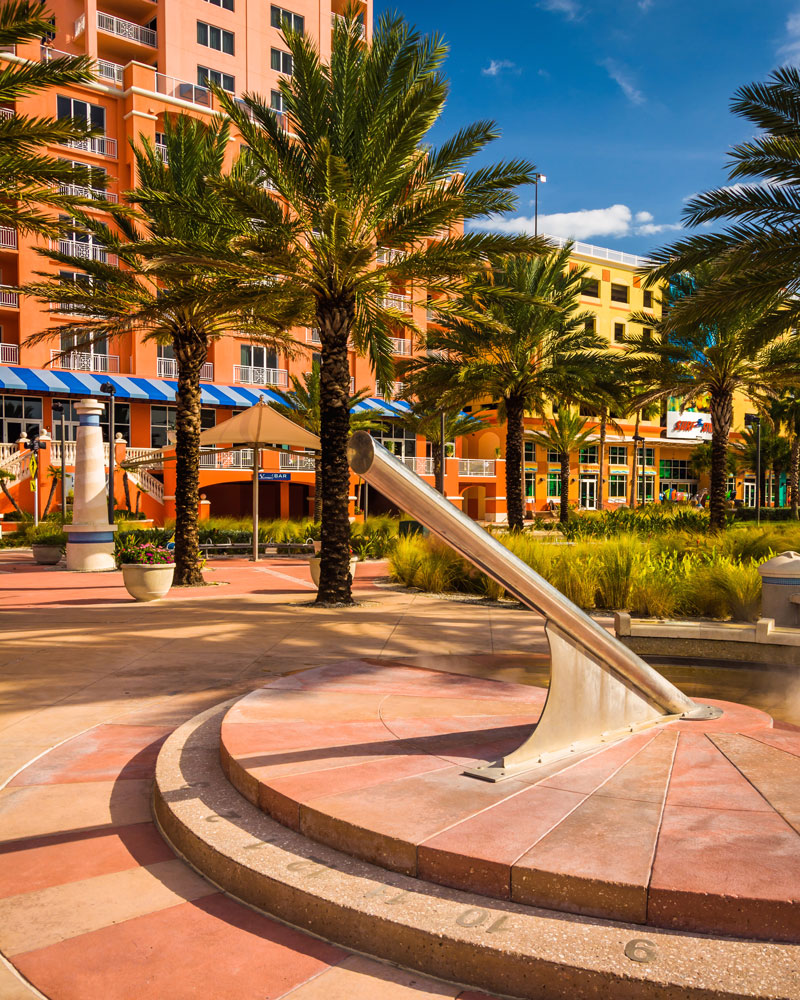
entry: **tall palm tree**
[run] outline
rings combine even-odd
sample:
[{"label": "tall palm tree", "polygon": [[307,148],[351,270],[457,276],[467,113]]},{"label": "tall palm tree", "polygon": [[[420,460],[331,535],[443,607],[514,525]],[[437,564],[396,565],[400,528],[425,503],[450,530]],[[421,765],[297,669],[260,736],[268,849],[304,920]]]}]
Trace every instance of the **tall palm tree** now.
[{"label": "tall palm tree", "polygon": [[525,412],[544,414],[547,402],[554,399],[574,399],[587,390],[605,355],[604,345],[588,322],[589,314],[577,311],[584,268],[569,269],[571,244],[542,256],[514,255],[495,260],[490,283],[483,277],[463,298],[464,308],[439,315],[437,332],[428,332],[428,353],[409,361],[402,370],[410,392],[440,398],[445,406],[461,405],[466,399],[488,398],[499,401],[498,418],[506,421],[506,491],[509,526],[513,531],[523,528],[523,433]]},{"label": "tall palm tree", "polygon": [[[304,374],[302,378],[291,376],[291,390],[287,391],[274,388],[273,393],[280,397],[281,401],[273,404],[278,411],[319,437],[321,425],[320,390],[320,363],[315,359],[312,363],[312,370]],[[384,426],[373,411],[356,411],[356,407],[372,394],[368,389],[362,389],[351,395],[348,400],[349,422],[351,434],[358,430],[379,430]],[[323,492],[322,463],[320,453],[315,452],[315,475],[314,520],[320,522],[322,514],[322,500]]]},{"label": "tall palm tree", "polygon": [[[627,358],[634,375],[647,389],[639,400],[640,405],[670,397],[680,398],[686,406],[708,395],[712,426],[712,455],[709,505],[711,530],[723,528],[726,506],[725,493],[729,439],[733,418],[733,397],[738,392],[745,393],[760,412],[766,412],[769,404],[783,388],[800,384],[800,338],[768,339],[754,332],[771,306],[761,311],[724,315],[712,324],[700,324],[688,313],[682,311],[682,303],[716,280],[715,268],[698,267],[693,275],[682,275],[675,279],[669,294],[676,305],[665,309],[652,337],[632,336]],[[643,316],[633,316],[634,322],[643,322]],[[647,326],[653,327],[652,317],[647,317]]]},{"label": "tall palm tree", "polygon": [[[126,334],[172,346],[177,367],[175,581],[177,585],[200,585],[203,581],[199,556],[198,513],[201,416],[201,370],[212,342],[236,328],[271,349],[294,350],[286,329],[304,317],[302,300],[277,283],[244,313],[234,307],[231,282],[203,268],[176,268],[161,256],[164,244],[191,236],[222,252],[251,225],[243,218],[230,216],[214,184],[224,176],[225,155],[229,145],[229,124],[222,119],[209,125],[188,116],[166,117],[164,125],[165,157],[146,139],[135,150],[139,185],[126,194],[127,206],[108,206],[115,218],[112,226],[84,214],[74,223],[106,249],[88,260],[52,251],[40,251],[46,258],[83,273],[55,278],[51,272],[39,272],[43,280],[33,282],[25,289],[44,302],[58,302],[67,319],[59,328],[50,328],[28,339],[32,343],[61,336],[61,342],[79,345],[102,344]],[[280,212],[276,213],[270,237],[274,254],[290,265],[291,259],[281,235]],[[231,176],[236,182],[248,180],[254,170],[245,154],[232,166]],[[132,218],[130,204],[138,208]]]},{"label": "tall palm tree", "polygon": [[442,410],[433,402],[418,402],[407,416],[397,421],[401,426],[426,439],[431,445],[431,455],[433,462],[433,473],[436,484],[440,482],[445,456],[446,443],[486,428],[489,424],[482,413],[469,414],[461,411],[445,411],[444,440],[442,440],[441,425]]},{"label": "tall palm tree", "polygon": [[795,391],[788,391],[774,401],[770,410],[770,415],[773,421],[784,430],[788,437],[790,448],[789,471],[790,505],[793,519],[797,520],[799,516],[798,508],[800,504],[800,394]]},{"label": "tall palm tree", "polygon": [[[356,6],[335,22],[330,62],[324,63],[311,37],[284,28],[285,42],[293,61],[293,73],[279,82],[283,113],[280,117],[261,99],[250,94],[238,101],[218,90],[219,100],[236,125],[287,217],[297,223],[293,266],[277,265],[257,240],[244,240],[223,260],[213,260],[196,245],[184,248],[188,256],[241,277],[247,297],[259,294],[253,282],[283,275],[305,291],[312,304],[321,342],[321,440],[323,475],[322,556],[318,605],[350,605],[347,436],[349,387],[348,341],[359,354],[369,356],[382,390],[392,381],[392,337],[398,325],[416,328],[403,300],[387,297],[393,290],[457,291],[468,274],[485,266],[491,254],[543,248],[545,241],[527,237],[462,231],[463,223],[510,211],[516,203],[515,187],[533,181],[533,166],[522,160],[470,169],[468,162],[499,134],[492,122],[467,125],[437,147],[428,145],[430,131],[443,111],[449,88],[441,69],[447,49],[438,36],[423,38],[398,16],[383,15],[370,42],[365,42]],[[232,180],[221,185],[234,207],[248,218],[262,218],[261,190]]]},{"label": "tall palm tree", "polygon": [[[86,139],[92,132],[85,122],[74,119],[56,119],[45,117],[33,117],[15,112],[12,116],[0,118],[0,225],[46,236],[58,236],[59,221],[46,207],[72,208],[83,200],[60,194],[59,185],[84,185],[103,187],[105,174],[87,167],[75,167],[68,159],[55,157],[41,151],[48,145],[64,145]],[[64,56],[45,61],[7,62],[0,68],[0,104],[5,105],[55,87],[91,81],[94,77],[91,60],[87,57]],[[0,47],[12,46],[42,38],[53,28],[48,12],[38,0],[8,0],[0,6]]]},{"label": "tall palm tree", "polygon": [[767,488],[768,483],[785,470],[791,468],[791,446],[789,441],[779,433],[780,427],[769,416],[761,422],[760,434],[753,426],[745,429],[735,447],[735,451],[740,461],[741,465],[755,473],[760,465],[759,498],[761,505],[765,505],[769,492]]},{"label": "tall palm tree", "polygon": [[560,523],[567,523],[569,516],[569,496],[570,454],[577,452],[594,437],[595,431],[589,426],[589,421],[565,406],[560,406],[557,414],[544,430],[537,431],[530,435],[531,439],[541,447],[558,452],[560,465]]}]

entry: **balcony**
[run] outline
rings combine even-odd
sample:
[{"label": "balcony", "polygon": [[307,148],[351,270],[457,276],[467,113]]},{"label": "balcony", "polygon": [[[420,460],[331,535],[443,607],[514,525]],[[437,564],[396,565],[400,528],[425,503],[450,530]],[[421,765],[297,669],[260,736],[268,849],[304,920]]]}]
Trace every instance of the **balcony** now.
[{"label": "balcony", "polygon": [[411,341],[406,339],[394,338],[390,338],[394,355],[399,355],[406,356],[411,354]]},{"label": "balcony", "polygon": [[253,470],[253,449],[238,449],[231,451],[201,450],[199,458],[199,468],[204,469],[210,469],[223,471],[244,469]]},{"label": "balcony", "polygon": [[211,91],[207,88],[160,73],[156,73],[156,92],[210,109],[212,102]]},{"label": "balcony", "polygon": [[383,247],[378,247],[376,251],[376,260],[378,264],[384,265],[388,265],[397,260],[401,260],[407,255],[406,252],[398,249],[391,249]]},{"label": "balcony", "polygon": [[0,346],[0,363],[4,364],[13,365],[19,364],[19,347],[14,344],[2,343]]},{"label": "balcony", "polygon": [[402,395],[405,389],[405,383],[401,382],[394,382],[390,384],[390,390],[388,394],[382,394],[378,383],[376,381],[375,388],[375,393],[379,398],[383,398],[388,400],[395,399]]},{"label": "balcony", "polygon": [[467,459],[459,459],[458,468],[458,473],[460,477],[494,477],[496,473],[496,460]]},{"label": "balcony", "polygon": [[19,294],[11,289],[10,286],[0,285],[0,307],[15,308],[15,309],[19,307]]},{"label": "balcony", "polygon": [[313,455],[303,455],[279,452],[279,468],[283,471],[296,471],[315,472],[315,460]]},{"label": "balcony", "polygon": [[[157,377],[162,378],[173,379],[178,377],[178,368],[176,359],[158,357],[157,362]],[[203,364],[200,373],[200,377],[201,381],[213,381],[214,375],[214,367],[212,362],[207,362]]]},{"label": "balcony", "polygon": [[119,86],[123,86],[123,65],[106,60],[97,59],[97,78],[113,85]]},{"label": "balcony", "polygon": [[[331,15],[331,25],[333,30],[340,23],[343,27],[346,19],[343,15],[332,12]],[[362,39],[365,38],[366,34],[365,26],[361,23],[359,35]]]},{"label": "balcony", "polygon": [[105,263],[116,264],[117,258],[115,254],[108,252],[106,247],[97,243],[59,239],[58,248],[61,254],[87,260],[93,260]]},{"label": "balcony", "polygon": [[284,387],[288,386],[288,374],[286,370],[257,367],[234,365],[233,370],[234,381],[246,384],[267,386],[271,385]]},{"label": "balcony", "polygon": [[18,245],[17,238],[17,233],[15,229],[10,227],[0,226],[0,248],[7,248],[16,249]]},{"label": "balcony", "polygon": [[[135,43],[157,49],[157,34],[154,30],[97,10],[97,26],[98,30]],[[81,15],[75,23],[75,38],[85,31],[85,15]]]},{"label": "balcony", "polygon": [[408,314],[412,312],[413,303],[409,296],[398,294],[391,294],[381,297],[379,301],[381,308],[394,310]]},{"label": "balcony", "polygon": [[117,155],[117,140],[106,136],[96,136],[88,138],[72,140],[66,143],[68,147],[79,150],[89,152],[95,155],[103,156],[116,159]]},{"label": "balcony", "polygon": [[51,368],[56,369],[78,371],[108,373],[119,373],[119,357],[83,351],[74,351],[63,353],[54,349],[51,353]]},{"label": "balcony", "polygon": [[305,338],[307,343],[312,343],[317,345],[321,345],[321,340],[319,330],[316,328],[305,328]]},{"label": "balcony", "polygon": [[9,108],[2,107],[0,110],[0,117],[7,119],[13,118],[14,114],[14,110]]},{"label": "balcony", "polygon": [[85,198],[83,199],[98,201],[104,201],[115,204],[118,200],[118,194],[101,189],[96,189],[91,187],[74,184],[59,184],[59,190],[60,194],[72,197]]},{"label": "balcony", "polygon": [[155,150],[161,157],[162,161],[166,164],[169,162],[168,157],[168,150],[166,144],[156,142],[154,145]]},{"label": "balcony", "polygon": [[403,464],[418,475],[423,476],[432,476],[434,473],[432,457],[409,457],[402,457]]}]

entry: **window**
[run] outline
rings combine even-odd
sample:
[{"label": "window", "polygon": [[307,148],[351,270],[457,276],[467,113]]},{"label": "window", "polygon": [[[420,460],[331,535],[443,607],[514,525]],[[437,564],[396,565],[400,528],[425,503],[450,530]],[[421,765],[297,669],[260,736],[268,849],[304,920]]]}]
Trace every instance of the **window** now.
[{"label": "window", "polygon": [[579,460],[581,464],[596,464],[598,461],[598,445],[590,445],[580,450],[580,455]]},{"label": "window", "polygon": [[652,328],[644,327],[642,333],[642,344],[645,345],[650,343],[652,338]]},{"label": "window", "polygon": [[293,72],[293,60],[291,54],[278,49],[271,48],[271,69],[278,72],[291,76]]},{"label": "window", "polygon": [[627,475],[623,473],[611,473],[609,480],[609,499],[621,499],[625,500],[627,497]]},{"label": "window", "polygon": [[686,480],[694,478],[691,474],[689,468],[689,461],[684,459],[679,459],[664,460],[662,459],[659,464],[659,474],[660,478],[669,479],[677,479]]},{"label": "window", "polygon": [[[62,282],[69,283],[77,283],[89,285],[93,285],[93,280],[91,276],[81,272],[77,272],[61,270],[59,273],[59,278]],[[81,306],[76,303],[72,303],[62,302],[58,307],[60,312],[81,313]]]},{"label": "window", "polygon": [[234,33],[198,20],[197,25],[197,40],[198,44],[232,55],[234,54]]},{"label": "window", "polygon": [[260,345],[254,345],[242,344],[240,347],[240,362],[242,366],[255,368],[270,369],[274,370],[278,368],[278,357],[277,352],[270,350]]},{"label": "window", "polygon": [[609,460],[611,465],[627,465],[627,446],[610,446],[609,451]]},{"label": "window", "polygon": [[611,286],[611,301],[614,302],[623,303],[627,304],[629,300],[629,291],[628,286],[612,283]]},{"label": "window", "polygon": [[642,452],[644,449],[644,466],[654,466],[654,448],[650,447],[646,447],[642,449],[641,445],[636,445],[634,449],[634,460],[641,468],[642,460]]},{"label": "window", "polygon": [[57,96],[57,115],[58,119],[69,118],[74,118],[86,121],[94,128],[98,129],[105,133],[106,113],[104,106],[91,104],[85,101],[60,95]]},{"label": "window", "polygon": [[107,339],[95,339],[93,342],[89,341],[77,334],[62,331],[60,335],[60,350],[63,352],[72,352],[78,354],[89,355],[108,356],[108,351]]},{"label": "window", "polygon": [[560,453],[555,449],[547,449],[547,459],[548,463],[560,463]]},{"label": "window", "polygon": [[624,342],[625,338],[625,325],[622,323],[614,323],[614,341],[618,343]]},{"label": "window", "polygon": [[220,86],[225,90],[231,93],[235,93],[235,80],[234,76],[201,66],[197,66],[197,81],[199,86],[207,86],[212,82]]},{"label": "window", "polygon": [[41,398],[10,395],[0,396],[0,441],[9,444],[15,443],[24,433],[32,441],[34,437],[40,433],[42,418],[42,402]]},{"label": "window", "polygon": [[643,477],[637,474],[636,481],[636,494],[638,503],[642,501],[642,478],[644,478],[645,486],[645,502],[652,502],[654,497],[654,482],[655,478],[653,474],[648,474]]},{"label": "window", "polygon": [[391,453],[400,458],[416,457],[417,438],[415,432],[404,428],[391,422],[387,422],[378,429],[370,431],[371,435],[382,443]]},{"label": "window", "polygon": [[531,472],[525,472],[524,476],[525,486],[525,495],[526,499],[533,499],[535,495],[535,473]]},{"label": "window", "polygon": [[652,308],[652,292],[648,290],[643,290],[643,306],[646,308]]},{"label": "window", "polygon": [[593,335],[596,331],[596,318],[592,316],[586,319],[584,323],[585,332],[590,335]]},{"label": "window", "polygon": [[272,4],[271,9],[271,26],[282,30],[284,23],[287,23],[288,27],[294,31],[302,34],[304,31],[304,17]]},{"label": "window", "polygon": [[271,93],[270,108],[278,114],[282,114],[284,111],[283,95],[278,90],[272,90]]},{"label": "window", "polygon": [[524,463],[535,463],[535,443],[532,441],[524,441]]},{"label": "window", "polygon": [[581,284],[581,294],[596,298],[600,298],[600,284],[598,279],[592,278],[583,278]]},{"label": "window", "polygon": [[206,2],[210,3],[219,7],[232,11],[234,10],[234,0],[206,0]]},{"label": "window", "polygon": [[561,481],[560,472],[548,473],[547,482],[547,495],[548,499],[559,499],[561,496]]},{"label": "window", "polygon": [[[150,409],[151,423],[151,448],[163,448],[174,441],[174,432],[176,421],[176,407],[164,405],[151,405]],[[216,420],[215,410],[210,408],[201,408],[201,429],[206,429],[215,426]]]}]

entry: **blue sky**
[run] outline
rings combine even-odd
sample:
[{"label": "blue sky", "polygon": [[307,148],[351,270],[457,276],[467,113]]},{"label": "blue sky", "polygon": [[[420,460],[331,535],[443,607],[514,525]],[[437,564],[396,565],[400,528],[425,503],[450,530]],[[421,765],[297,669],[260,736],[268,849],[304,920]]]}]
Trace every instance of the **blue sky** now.
[{"label": "blue sky", "polygon": [[[540,230],[634,253],[644,253],[678,235],[684,200],[696,192],[725,183],[725,150],[749,135],[749,125],[728,112],[730,99],[737,86],[762,79],[777,65],[800,60],[800,0],[567,0],[508,0],[504,4],[446,0],[375,0],[376,17],[385,10],[398,10],[424,32],[440,31],[452,49],[446,68],[452,88],[446,111],[433,136],[435,142],[469,121],[488,117],[496,120],[504,134],[481,159],[528,157],[548,179],[539,189]],[[518,210],[504,225],[532,231],[533,189],[521,190]]]}]

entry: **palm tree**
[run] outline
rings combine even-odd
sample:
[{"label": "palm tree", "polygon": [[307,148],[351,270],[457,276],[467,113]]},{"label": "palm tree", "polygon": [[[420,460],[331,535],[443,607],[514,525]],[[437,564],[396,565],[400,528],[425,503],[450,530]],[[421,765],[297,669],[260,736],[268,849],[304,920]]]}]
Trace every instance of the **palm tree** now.
[{"label": "palm tree", "polygon": [[541,447],[559,452],[560,472],[560,523],[567,523],[569,516],[569,496],[570,454],[579,451],[593,436],[595,432],[589,425],[587,420],[565,406],[561,406],[552,422],[547,425],[545,430],[537,431],[530,435],[531,439]]},{"label": "palm tree", "polygon": [[[319,437],[321,424],[320,393],[320,363],[315,359],[312,363],[312,370],[304,374],[303,379],[291,375],[292,388],[289,392],[274,388],[272,392],[280,397],[282,401],[272,404],[283,414]],[[350,396],[348,403],[350,427],[351,434],[357,430],[379,430],[384,426],[376,417],[374,411],[356,411],[356,407],[372,394],[368,389],[362,389]],[[322,514],[322,504],[323,488],[321,455],[315,452],[315,470],[314,521],[320,522]]]},{"label": "palm tree", "polygon": [[48,469],[48,476],[50,477],[51,483],[47,501],[42,516],[44,517],[48,514],[55,492],[57,484],[62,480],[62,471],[60,466],[49,465]]},{"label": "palm tree", "polygon": [[[87,167],[75,167],[68,159],[51,156],[41,151],[48,145],[64,145],[85,139],[93,133],[86,123],[75,119],[34,118],[15,112],[12,116],[0,118],[0,225],[46,236],[57,236],[60,228],[57,218],[46,207],[72,208],[83,201],[59,193],[59,186],[75,184],[104,187],[104,172]],[[7,105],[48,89],[94,80],[92,61],[87,57],[64,56],[41,62],[8,62],[0,68],[0,105]],[[7,47],[42,38],[52,27],[48,12],[38,0],[9,0],[0,6],[0,47]]]},{"label": "palm tree", "polygon": [[[230,125],[221,119],[208,125],[189,116],[167,117],[164,124],[165,157],[146,138],[135,150],[139,186],[125,196],[139,211],[132,218],[130,206],[108,206],[114,217],[114,227],[83,214],[76,223],[106,250],[90,260],[52,251],[40,251],[46,258],[83,272],[72,278],[40,272],[44,280],[31,283],[26,290],[44,302],[59,302],[68,319],[58,329],[48,329],[28,339],[30,344],[60,336],[62,344],[104,344],[128,333],[172,347],[177,366],[175,584],[189,586],[203,584],[199,555],[198,515],[201,396],[200,374],[211,343],[235,328],[272,349],[294,350],[285,330],[304,316],[301,301],[277,284],[244,314],[232,305],[231,282],[202,268],[176,268],[163,258],[163,246],[191,235],[222,251],[249,226],[245,219],[231,217],[213,185],[223,177]],[[245,182],[253,171],[247,156],[239,158],[230,172],[234,182]],[[281,234],[279,217],[270,233],[274,254],[288,260]]]},{"label": "palm tree", "polygon": [[[285,42],[293,61],[293,73],[279,82],[284,115],[279,116],[262,100],[250,94],[239,101],[217,89],[218,97],[295,228],[295,258],[291,267],[276,263],[257,240],[242,240],[222,262],[195,245],[183,248],[191,260],[200,259],[243,280],[246,297],[260,294],[254,282],[282,276],[304,290],[312,304],[321,342],[321,439],[323,483],[321,576],[317,599],[319,605],[351,605],[349,573],[348,465],[347,458],[349,380],[348,341],[359,354],[369,356],[382,391],[392,381],[392,337],[398,325],[416,329],[405,300],[388,296],[394,290],[413,291],[413,286],[443,293],[458,289],[470,273],[485,266],[491,254],[543,248],[544,241],[527,237],[462,231],[463,223],[510,211],[516,203],[514,188],[533,180],[533,167],[524,160],[469,170],[469,161],[499,134],[490,121],[466,126],[437,148],[425,144],[447,100],[448,86],[441,69],[447,49],[439,37],[423,38],[398,16],[383,15],[370,42],[365,42],[355,6],[334,24],[330,64],[323,63],[311,37],[284,28]],[[249,218],[261,218],[264,202],[261,189],[231,181],[220,185],[234,208]]]},{"label": "palm tree", "polygon": [[[700,267],[691,275],[677,276],[668,294],[667,308],[652,337],[632,336],[627,360],[635,376],[647,389],[639,399],[640,405],[670,397],[680,398],[686,406],[708,395],[712,426],[712,452],[709,506],[711,530],[723,528],[726,505],[725,494],[729,437],[733,419],[733,398],[738,391],[749,397],[760,412],[765,413],[771,400],[785,387],[800,384],[800,338],[768,339],[754,332],[770,306],[762,312],[726,315],[712,324],[698,324],[689,312],[682,312],[682,304],[716,279],[714,268]],[[645,316],[632,316],[633,322],[644,323]],[[652,317],[646,318],[647,327],[653,327]]]},{"label": "palm tree", "polygon": [[800,501],[800,395],[793,391],[788,391],[773,402],[770,412],[771,419],[786,432],[790,444],[789,472],[790,504],[793,519],[797,520],[799,516],[798,509]]},{"label": "palm tree", "polygon": [[6,498],[11,504],[16,512],[25,520],[25,515],[17,502],[10,492],[7,483],[16,479],[15,475],[7,470],[0,468],[0,489]]},{"label": "palm tree", "polygon": [[498,418],[506,421],[506,495],[510,530],[523,529],[523,433],[525,412],[535,412],[544,416],[546,403],[553,399],[574,399],[586,391],[604,358],[603,343],[587,322],[589,314],[577,311],[584,268],[569,269],[571,244],[540,257],[524,255],[507,256],[494,262],[491,284],[484,277],[462,300],[463,307],[438,316],[439,330],[428,335],[429,352],[405,364],[403,375],[412,394],[441,398],[444,406],[461,405],[465,399],[489,398],[499,401]]},{"label": "palm tree", "polygon": [[725,221],[727,227],[718,232],[695,234],[649,254],[658,266],[647,276],[648,285],[708,262],[716,264],[716,277],[677,309],[669,323],[715,323],[723,317],[733,318],[744,310],[759,315],[758,329],[765,338],[797,326],[800,315],[800,240],[796,237],[800,226],[800,69],[788,65],[775,70],[765,82],[741,87],[732,99],[731,110],[762,132],[732,149],[728,155],[730,184],[694,197],[687,205],[683,216],[690,227]]},{"label": "palm tree", "polygon": [[490,425],[482,413],[469,414],[461,411],[445,411],[444,444],[442,440],[441,423],[442,410],[434,403],[418,402],[407,416],[397,421],[401,426],[426,439],[431,445],[434,481],[438,484],[441,480],[445,456],[444,452],[446,443],[481,430]]},{"label": "palm tree", "polygon": [[742,432],[741,439],[735,447],[742,465],[755,473],[760,465],[759,502],[764,506],[769,492],[767,488],[768,483],[786,469],[791,467],[790,442],[780,434],[779,429],[769,416],[761,422],[760,435],[754,427],[747,428]]}]

